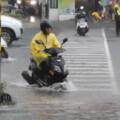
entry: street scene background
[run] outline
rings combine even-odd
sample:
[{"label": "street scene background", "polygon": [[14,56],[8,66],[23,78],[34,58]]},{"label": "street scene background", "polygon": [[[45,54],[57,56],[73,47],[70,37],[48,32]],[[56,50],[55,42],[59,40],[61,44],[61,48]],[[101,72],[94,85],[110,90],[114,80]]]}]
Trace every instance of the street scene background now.
[{"label": "street scene background", "polygon": [[65,38],[68,37],[68,41],[63,47],[67,50],[62,54],[66,62],[66,67],[69,71],[68,79],[67,90],[62,92],[56,91],[50,88],[44,88],[32,87],[22,78],[21,74],[23,70],[27,70],[30,62],[31,53],[30,48],[30,43],[32,38],[36,33],[40,31],[39,25],[42,19],[36,18],[35,22],[31,23],[28,19],[22,19],[24,30],[23,36],[21,40],[13,42],[8,48],[10,59],[6,60],[2,60],[1,67],[1,80],[5,85],[4,91],[10,94],[12,98],[15,103],[14,105],[0,105],[0,120],[119,120],[120,118],[120,62],[119,64],[120,58],[119,54],[120,48],[120,37],[116,36],[115,27],[115,23],[114,19],[108,17],[98,22],[94,21],[90,16],[88,23],[89,25],[89,32],[84,36],[79,36],[76,31],[75,19],[71,19],[66,21],[51,21],[53,28],[54,33],[56,34],[60,42]]}]

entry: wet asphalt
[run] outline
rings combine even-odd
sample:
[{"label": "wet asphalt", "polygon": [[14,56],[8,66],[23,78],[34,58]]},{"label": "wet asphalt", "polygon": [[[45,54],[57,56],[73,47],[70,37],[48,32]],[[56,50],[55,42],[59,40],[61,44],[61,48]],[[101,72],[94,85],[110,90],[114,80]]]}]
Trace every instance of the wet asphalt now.
[{"label": "wet asphalt", "polygon": [[[90,30],[86,37],[81,37],[76,34],[74,21],[72,21],[53,23],[55,33],[56,33],[60,41],[65,37],[69,37],[69,43],[65,45],[66,49],[66,53],[63,54],[65,58],[68,66],[71,71],[72,76],[70,76],[70,80],[69,91],[58,92],[50,89],[40,89],[31,87],[25,82],[21,76],[21,71],[27,69],[29,64],[30,52],[29,46],[31,39],[36,32],[39,31],[38,22],[35,24],[28,23],[24,23],[24,28],[25,26],[24,32],[23,39],[17,42],[13,43],[13,45],[8,48],[10,56],[16,60],[9,62],[2,62],[2,80],[6,82],[6,88],[5,90],[11,94],[16,104],[12,106],[0,106],[0,120],[120,120],[120,109],[119,100],[120,102],[119,91],[120,86],[119,77],[120,68],[119,63],[119,52],[120,46],[119,48],[120,41],[119,43],[120,38],[115,36],[114,27],[114,22],[110,20],[106,21],[99,23],[89,23],[90,27]],[[106,35],[112,61],[115,76],[114,79],[110,76],[108,63],[106,62],[110,59],[107,58],[106,51],[104,47],[104,42],[102,34],[101,29],[104,29]],[[117,92],[114,92],[114,87],[117,87]],[[75,54],[70,50],[72,49],[77,52]],[[99,73],[104,73],[103,72],[107,73],[104,76]],[[112,85],[114,80],[117,86]],[[78,69],[77,74],[74,68]],[[93,72],[89,71],[89,70],[92,65],[91,71]],[[75,58],[73,60],[72,54]],[[72,78],[73,74],[76,76]],[[101,71],[101,65],[102,67],[102,72]],[[78,58],[76,57],[80,54]],[[74,63],[78,63],[77,65]]]}]

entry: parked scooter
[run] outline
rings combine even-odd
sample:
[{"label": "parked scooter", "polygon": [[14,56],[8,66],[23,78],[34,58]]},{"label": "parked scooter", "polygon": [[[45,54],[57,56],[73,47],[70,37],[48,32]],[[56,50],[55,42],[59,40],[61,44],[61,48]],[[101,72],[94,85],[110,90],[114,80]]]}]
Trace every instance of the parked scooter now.
[{"label": "parked scooter", "polygon": [[[35,60],[34,59],[33,57],[30,61],[29,71],[30,70],[32,72],[31,75],[32,76],[31,79],[27,79],[29,78],[28,75],[29,75],[28,71],[23,71],[22,74],[23,78],[31,85],[33,84],[37,84],[40,87],[48,87],[53,85],[57,83],[62,83],[67,81],[67,79],[66,79],[68,75],[68,70],[65,70],[64,65],[65,67],[65,62],[62,56],[60,55],[59,54],[65,51],[64,50],[61,46],[61,48],[51,48],[47,49],[45,45],[42,41],[39,40],[38,42],[37,40],[38,44],[42,44],[45,48],[44,52],[48,53],[50,55],[46,61],[47,61],[47,65],[48,66],[44,66],[45,68],[45,70],[38,68],[38,67]],[[67,38],[65,38],[62,43],[61,45],[63,45],[66,41],[67,43]],[[43,64],[46,63],[46,62],[43,62]],[[42,63],[39,65],[42,66]]]},{"label": "parked scooter", "polygon": [[7,48],[7,44],[5,40],[1,37],[0,41],[1,39],[0,46],[0,57],[3,58],[8,58],[8,53],[6,49]]}]

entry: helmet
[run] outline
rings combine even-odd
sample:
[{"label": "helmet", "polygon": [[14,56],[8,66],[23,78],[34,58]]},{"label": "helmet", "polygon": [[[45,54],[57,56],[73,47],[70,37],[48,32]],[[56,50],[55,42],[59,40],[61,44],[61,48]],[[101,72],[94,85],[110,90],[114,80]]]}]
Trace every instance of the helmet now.
[{"label": "helmet", "polygon": [[40,24],[40,28],[42,32],[46,33],[46,28],[52,28],[52,26],[48,20],[43,20]]},{"label": "helmet", "polygon": [[80,10],[83,10],[84,8],[84,6],[80,6]]}]

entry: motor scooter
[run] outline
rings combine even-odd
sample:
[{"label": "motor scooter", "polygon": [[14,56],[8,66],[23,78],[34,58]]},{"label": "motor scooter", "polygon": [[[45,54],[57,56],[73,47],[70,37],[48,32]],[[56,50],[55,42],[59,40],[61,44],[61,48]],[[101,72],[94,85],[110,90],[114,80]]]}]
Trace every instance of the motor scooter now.
[{"label": "motor scooter", "polygon": [[[30,61],[29,69],[31,72],[31,77],[28,76],[30,76],[28,72],[29,71],[23,71],[22,74],[23,78],[31,85],[35,84],[39,86],[40,87],[48,87],[54,85],[52,84],[67,82],[68,70],[66,70],[64,66],[65,66],[65,62],[63,58],[60,54],[61,53],[65,51],[66,50],[61,47],[62,48],[46,48],[45,44],[40,40],[36,40],[37,44],[40,44],[44,46],[45,48],[44,52],[49,54],[50,56],[46,59],[48,60],[46,60],[41,63],[40,64],[41,70],[38,66],[35,60],[33,59],[35,58],[31,58]],[[65,38],[62,43],[61,45],[63,46],[63,44],[67,42],[67,40],[69,39]],[[62,87],[61,84],[60,86]]]},{"label": "motor scooter", "polygon": [[76,22],[77,20],[76,25],[76,29],[78,34],[82,36],[86,36],[85,35],[88,31],[89,30],[88,23],[86,17],[86,15],[81,13],[77,13],[76,17],[77,15],[76,19],[77,18]]}]

